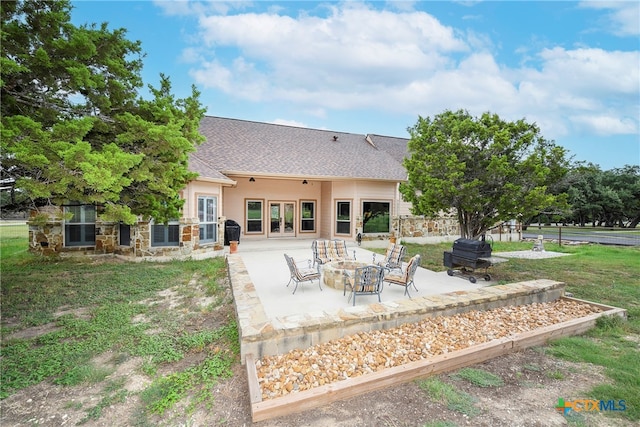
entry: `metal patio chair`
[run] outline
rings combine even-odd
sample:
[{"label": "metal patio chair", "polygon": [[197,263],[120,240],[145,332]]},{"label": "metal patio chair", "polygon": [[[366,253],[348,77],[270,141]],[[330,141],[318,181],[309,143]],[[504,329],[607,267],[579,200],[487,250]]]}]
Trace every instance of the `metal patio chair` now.
[{"label": "metal patio chair", "polygon": [[353,298],[353,305],[355,306],[356,295],[378,295],[378,301],[381,302],[381,298],[380,295],[383,289],[383,283],[385,270],[383,267],[372,265],[368,266],[362,267],[356,269],[352,277],[348,277],[345,282],[343,294],[347,293],[345,288],[349,287],[351,291],[348,302]]},{"label": "metal patio chair", "polygon": [[374,254],[373,259],[373,263],[389,270],[402,269],[402,261],[404,257],[406,251],[406,247],[400,244],[395,244],[390,244],[385,253],[385,257],[382,261],[376,262],[375,260],[376,254]]},{"label": "metal patio chair", "polygon": [[414,282],[414,276],[418,266],[419,266],[421,257],[417,254],[409,260],[405,270],[399,272],[401,273],[392,272],[388,274],[384,277],[384,281],[390,284],[399,285],[405,287],[405,294],[411,298],[409,291],[410,287],[412,284],[417,293],[418,290]]},{"label": "metal patio chair", "polygon": [[293,294],[295,294],[299,283],[307,281],[312,282],[317,279],[321,292],[322,288],[320,282],[320,273],[318,269],[311,267],[311,260],[307,260],[308,264],[308,267],[304,268],[299,267],[294,259],[286,254],[284,254],[286,261],[290,271],[290,279],[287,284],[287,288],[293,280],[295,282],[295,286]]}]

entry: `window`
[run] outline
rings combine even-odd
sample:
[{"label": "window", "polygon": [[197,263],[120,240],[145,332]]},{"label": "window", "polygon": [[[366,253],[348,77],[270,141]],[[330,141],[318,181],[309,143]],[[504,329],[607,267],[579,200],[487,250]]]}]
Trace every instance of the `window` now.
[{"label": "window", "polygon": [[351,201],[336,201],[336,234],[351,234]]},{"label": "window", "polygon": [[95,235],[96,229],[95,225],[96,219],[96,210],[94,205],[73,205],[64,207],[65,214],[71,214],[71,218],[65,221],[65,246],[95,246]]},{"label": "window", "polygon": [[168,225],[160,224],[153,224],[152,226],[151,247],[168,246],[179,246],[179,238],[180,228],[179,224],[173,224],[169,223]]},{"label": "window", "polygon": [[263,233],[263,202],[260,200],[247,200],[246,205],[246,229],[247,233]]},{"label": "window", "polygon": [[390,221],[391,217],[390,212],[390,202],[385,202],[363,201],[363,233],[389,233],[390,229]]},{"label": "window", "polygon": [[302,232],[315,232],[315,210],[316,201],[301,201],[301,206],[300,210],[301,214],[301,223],[300,228]]},{"label": "window", "polygon": [[121,223],[119,225],[119,244],[123,246],[130,246],[131,242],[131,226],[127,224]]},{"label": "window", "polygon": [[200,243],[217,242],[217,198],[212,196],[199,196],[198,201],[199,235]]}]

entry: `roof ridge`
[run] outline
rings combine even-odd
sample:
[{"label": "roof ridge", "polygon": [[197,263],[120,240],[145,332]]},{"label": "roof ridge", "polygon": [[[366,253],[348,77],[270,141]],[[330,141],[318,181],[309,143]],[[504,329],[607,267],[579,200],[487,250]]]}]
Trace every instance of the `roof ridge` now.
[{"label": "roof ridge", "polygon": [[253,120],[233,118],[209,115],[205,115],[204,118],[208,118],[232,121],[250,123],[261,125],[276,126],[289,128],[296,129],[302,129],[326,133],[330,133],[346,135],[361,136],[365,138],[369,135],[376,136],[393,138],[404,139],[408,139],[408,138],[389,136],[381,135],[373,133],[365,133],[367,134],[353,132],[330,130],[332,129],[322,129],[306,126],[300,126],[290,125],[278,123],[271,123]]}]

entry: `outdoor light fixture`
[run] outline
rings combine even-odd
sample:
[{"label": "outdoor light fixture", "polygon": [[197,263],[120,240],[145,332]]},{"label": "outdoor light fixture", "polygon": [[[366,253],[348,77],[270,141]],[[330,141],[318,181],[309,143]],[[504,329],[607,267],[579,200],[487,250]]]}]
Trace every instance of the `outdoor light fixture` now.
[{"label": "outdoor light fixture", "polygon": [[302,184],[306,185],[307,183],[308,185],[308,181],[306,179],[302,181]]},{"label": "outdoor light fixture", "polygon": [[249,182],[255,182],[255,178],[254,177],[250,177]]}]

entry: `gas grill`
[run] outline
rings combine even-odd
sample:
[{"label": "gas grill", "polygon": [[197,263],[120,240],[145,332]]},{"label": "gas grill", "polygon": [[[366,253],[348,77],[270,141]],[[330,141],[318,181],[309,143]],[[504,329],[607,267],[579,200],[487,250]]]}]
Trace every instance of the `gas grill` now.
[{"label": "gas grill", "polygon": [[471,283],[476,283],[477,280],[474,274],[476,269],[484,269],[483,277],[486,281],[490,281],[491,277],[487,270],[493,265],[492,250],[491,245],[487,242],[483,236],[481,240],[465,239],[458,239],[454,242],[452,251],[444,251],[444,265],[449,268],[446,273],[452,277],[456,272],[466,275]]}]

